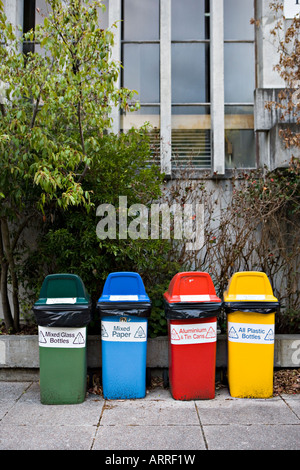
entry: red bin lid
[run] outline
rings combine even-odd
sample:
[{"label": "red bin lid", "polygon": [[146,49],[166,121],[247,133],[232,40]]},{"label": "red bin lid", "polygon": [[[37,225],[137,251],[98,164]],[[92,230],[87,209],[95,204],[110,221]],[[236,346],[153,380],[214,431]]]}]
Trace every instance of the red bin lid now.
[{"label": "red bin lid", "polygon": [[183,272],[175,274],[169,285],[168,291],[164,293],[164,298],[168,303],[183,302],[221,302],[221,298],[217,297],[213,282],[209,274],[205,272]]}]

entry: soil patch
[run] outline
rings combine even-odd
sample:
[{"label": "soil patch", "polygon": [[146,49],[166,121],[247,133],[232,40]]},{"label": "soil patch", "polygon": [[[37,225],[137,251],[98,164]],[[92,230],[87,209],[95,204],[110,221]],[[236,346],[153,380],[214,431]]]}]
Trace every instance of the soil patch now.
[{"label": "soil patch", "polygon": [[282,369],[274,372],[274,380],[273,395],[276,396],[280,394],[300,394],[300,369]]},{"label": "soil patch", "polygon": [[14,333],[6,329],[4,323],[0,325],[0,335],[25,335],[37,335],[38,333],[38,326],[35,324],[30,325],[22,324],[20,325],[20,329],[18,332],[14,332]]}]

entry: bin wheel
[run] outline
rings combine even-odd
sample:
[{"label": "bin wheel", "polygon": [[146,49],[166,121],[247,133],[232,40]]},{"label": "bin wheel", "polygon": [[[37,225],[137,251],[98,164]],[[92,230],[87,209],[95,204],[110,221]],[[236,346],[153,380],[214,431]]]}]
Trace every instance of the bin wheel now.
[{"label": "bin wheel", "polygon": [[146,368],[146,386],[150,386],[151,384],[151,370],[150,368]]},{"label": "bin wheel", "polygon": [[169,378],[168,369],[163,369],[163,384],[164,388],[168,388],[169,386]]}]

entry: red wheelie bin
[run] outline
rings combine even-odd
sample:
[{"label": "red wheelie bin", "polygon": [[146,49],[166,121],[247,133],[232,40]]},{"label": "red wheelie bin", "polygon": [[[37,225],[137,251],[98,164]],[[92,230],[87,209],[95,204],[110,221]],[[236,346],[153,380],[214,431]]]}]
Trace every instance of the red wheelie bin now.
[{"label": "red wheelie bin", "polygon": [[169,351],[169,380],[170,388],[173,398],[179,400],[206,399],[213,399],[215,395],[216,342],[217,338],[217,317],[221,311],[222,301],[217,296],[213,282],[209,274],[204,272],[183,272],[175,275],[170,283],[168,290],[164,295],[164,301],[165,315],[168,322]]}]

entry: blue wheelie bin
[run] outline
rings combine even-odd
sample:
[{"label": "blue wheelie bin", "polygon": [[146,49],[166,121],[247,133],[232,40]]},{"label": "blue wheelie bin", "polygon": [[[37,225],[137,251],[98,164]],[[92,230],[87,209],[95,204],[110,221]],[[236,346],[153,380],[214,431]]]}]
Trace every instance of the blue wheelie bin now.
[{"label": "blue wheelie bin", "polygon": [[119,272],[109,274],[105,283],[102,294],[98,301],[97,306],[101,321],[102,365],[102,381],[104,398],[111,399],[122,399],[143,398],[146,394],[146,369],[147,335],[148,318],[151,312],[151,302],[146,292],[142,279],[138,273],[130,272]]}]

